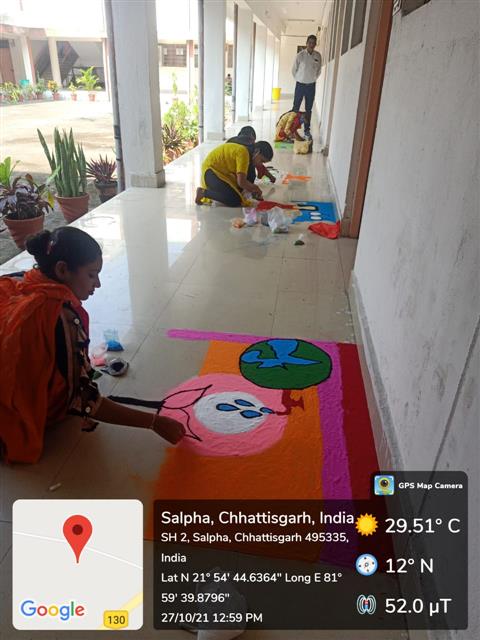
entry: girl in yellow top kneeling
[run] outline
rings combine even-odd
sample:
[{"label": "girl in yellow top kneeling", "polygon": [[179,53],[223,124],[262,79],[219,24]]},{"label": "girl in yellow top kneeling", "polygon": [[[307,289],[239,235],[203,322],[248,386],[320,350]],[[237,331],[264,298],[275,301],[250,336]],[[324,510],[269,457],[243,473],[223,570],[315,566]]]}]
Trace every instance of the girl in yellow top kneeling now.
[{"label": "girl in yellow top kneeling", "polygon": [[201,187],[197,188],[195,204],[202,204],[204,198],[214,200],[224,205],[233,207],[246,206],[248,202],[242,194],[243,190],[249,192],[258,199],[262,198],[261,189],[247,179],[249,167],[252,163],[256,165],[268,162],[273,158],[273,150],[270,144],[264,141],[260,141],[251,146],[251,151],[244,145],[227,142],[212,150],[205,159],[202,165],[202,174]]}]

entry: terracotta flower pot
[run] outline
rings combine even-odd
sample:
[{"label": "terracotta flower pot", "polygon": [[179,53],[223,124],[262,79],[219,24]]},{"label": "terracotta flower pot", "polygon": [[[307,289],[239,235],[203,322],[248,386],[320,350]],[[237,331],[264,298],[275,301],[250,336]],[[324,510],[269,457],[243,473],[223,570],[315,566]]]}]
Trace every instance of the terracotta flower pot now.
[{"label": "terracotta flower pot", "polygon": [[89,194],[76,197],[62,197],[56,196],[56,200],[58,201],[64,217],[67,223],[70,223],[82,216],[88,211]]},{"label": "terracotta flower pot", "polygon": [[94,102],[96,98],[96,94],[94,93],[90,93],[88,94],[89,100],[90,101]]},{"label": "terracotta flower pot", "polygon": [[117,180],[106,182],[102,182],[96,181],[94,182],[95,186],[99,192],[99,197],[101,202],[103,203],[114,197],[117,193]]},{"label": "terracotta flower pot", "polygon": [[53,93],[53,100],[57,100],[56,101],[60,100],[60,94],[58,93]]},{"label": "terracotta flower pot", "polygon": [[43,99],[44,95],[43,92],[36,92],[36,99],[39,100]]},{"label": "terracotta flower pot", "polygon": [[71,98],[73,101],[77,101],[77,96],[78,98],[77,94],[71,94]]},{"label": "terracotta flower pot", "polygon": [[9,230],[12,238],[20,250],[25,250],[25,239],[30,235],[38,233],[43,229],[44,221],[44,214],[41,215],[34,218],[19,220],[4,218],[5,224]]}]

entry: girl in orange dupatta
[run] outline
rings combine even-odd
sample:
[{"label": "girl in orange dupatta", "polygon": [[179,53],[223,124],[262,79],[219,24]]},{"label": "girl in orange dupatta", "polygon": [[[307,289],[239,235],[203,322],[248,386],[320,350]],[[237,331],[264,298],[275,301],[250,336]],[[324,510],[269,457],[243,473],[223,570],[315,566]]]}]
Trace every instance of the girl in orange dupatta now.
[{"label": "girl in orange dupatta", "polygon": [[102,252],[97,242],[85,232],[72,227],[61,227],[52,232],[45,230],[26,241],[27,251],[35,257],[36,267],[28,272],[0,278],[0,454],[7,462],[35,463],[42,455],[45,427],[70,415],[81,416],[88,431],[97,425],[92,419],[115,424],[152,429],[171,443],[177,443],[185,433],[184,427],[174,420],[146,412],[128,408],[100,395],[97,385],[93,381],[94,372],[88,357],[88,315],[81,305],[100,285],[99,274],[102,267]]}]

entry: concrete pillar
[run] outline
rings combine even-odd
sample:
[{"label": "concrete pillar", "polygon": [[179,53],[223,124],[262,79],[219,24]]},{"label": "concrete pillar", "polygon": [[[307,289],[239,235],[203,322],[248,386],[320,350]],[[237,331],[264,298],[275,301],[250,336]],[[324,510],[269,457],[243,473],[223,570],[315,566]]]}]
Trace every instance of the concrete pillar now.
[{"label": "concrete pillar", "polygon": [[275,37],[269,32],[267,33],[266,52],[265,70],[264,89],[264,97],[263,101],[264,105],[270,105],[271,103],[273,80],[274,54],[275,54]]},{"label": "concrete pillar", "polygon": [[158,45],[157,38],[156,3],[149,0],[122,0],[122,2],[111,2],[115,49],[115,63],[122,144],[126,186],[157,188],[165,184],[160,105]]},{"label": "concrete pillar", "polygon": [[56,39],[49,37],[48,40],[48,44],[50,59],[52,75],[53,80],[60,86],[62,85],[59,62],[57,47],[56,43]]},{"label": "concrete pillar", "polygon": [[225,41],[226,19],[226,0],[204,0],[204,136],[204,140],[223,140],[225,136],[224,128],[225,98],[224,86],[225,82]]},{"label": "concrete pillar", "polygon": [[105,87],[108,101],[111,101],[112,90],[111,85],[110,73],[110,69],[108,55],[108,45],[107,38],[102,38],[102,50],[103,66],[105,83]]},{"label": "concrete pillar", "polygon": [[27,37],[25,35],[21,35],[20,38],[21,49],[24,68],[25,70],[25,74],[24,78],[29,80],[32,85],[36,84],[35,83],[35,74],[33,62],[31,53],[30,44]]},{"label": "concrete pillar", "polygon": [[280,59],[280,40],[276,38],[275,41],[274,57],[273,78],[273,87],[279,87],[279,81]]},{"label": "concrete pillar", "polygon": [[238,14],[237,41],[237,50],[235,76],[236,82],[236,121],[247,121],[249,118],[249,96],[250,70],[252,50],[253,16],[250,10],[238,7]]},{"label": "concrete pillar", "polygon": [[191,103],[192,99],[195,81],[194,48],[194,40],[187,40],[187,64],[188,86],[188,101]]},{"label": "concrete pillar", "polygon": [[263,109],[264,99],[264,86],[265,74],[266,54],[267,32],[266,27],[257,23],[256,28],[255,56],[254,59],[254,75],[253,98],[253,111]]}]

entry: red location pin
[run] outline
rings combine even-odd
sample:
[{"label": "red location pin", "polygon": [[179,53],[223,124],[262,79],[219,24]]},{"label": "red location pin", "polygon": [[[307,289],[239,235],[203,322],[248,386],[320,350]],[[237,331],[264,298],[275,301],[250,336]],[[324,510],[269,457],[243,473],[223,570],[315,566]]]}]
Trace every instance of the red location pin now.
[{"label": "red location pin", "polygon": [[81,553],[92,534],[92,524],[85,516],[79,515],[73,515],[66,520],[63,526],[63,534],[74,552],[78,564]]}]

